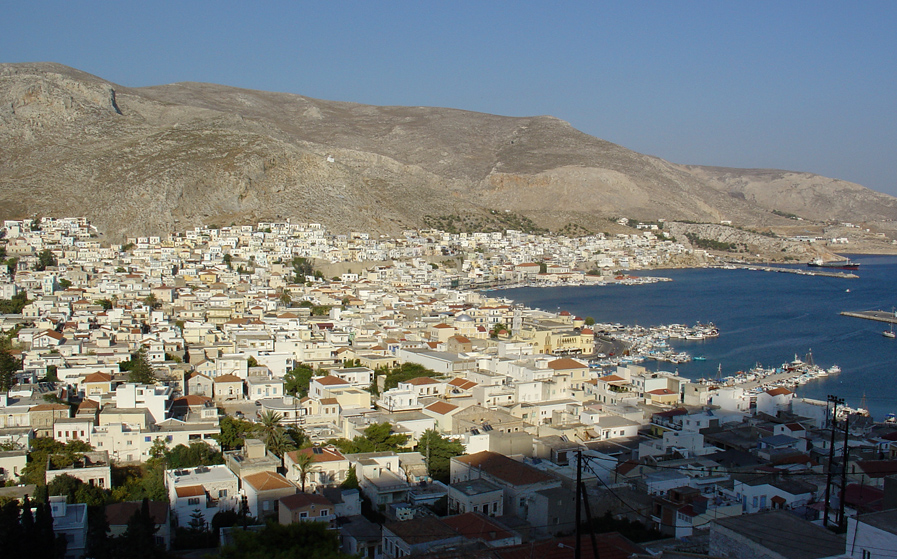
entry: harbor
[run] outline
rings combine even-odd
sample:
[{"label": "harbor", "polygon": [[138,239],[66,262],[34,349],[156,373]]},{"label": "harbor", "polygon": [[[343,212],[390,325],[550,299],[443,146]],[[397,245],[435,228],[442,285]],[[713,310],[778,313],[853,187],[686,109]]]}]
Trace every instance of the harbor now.
[{"label": "harbor", "polygon": [[875,311],[844,311],[840,312],[840,315],[857,318],[893,324],[897,324],[897,313],[885,311],[877,310]]}]

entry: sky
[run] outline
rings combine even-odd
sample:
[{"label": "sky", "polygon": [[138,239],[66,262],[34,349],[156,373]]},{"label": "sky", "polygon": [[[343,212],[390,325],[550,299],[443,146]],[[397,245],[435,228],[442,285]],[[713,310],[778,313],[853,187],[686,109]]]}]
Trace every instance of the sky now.
[{"label": "sky", "polygon": [[874,190],[897,196],[897,1],[721,1],[515,2],[465,1],[305,2],[301,1],[209,2],[200,0],[125,2],[31,0],[7,4],[0,19],[0,62],[57,61],[127,87],[196,81],[377,105],[438,106],[512,116],[552,115],[591,135],[677,163],[805,171],[859,183]]}]

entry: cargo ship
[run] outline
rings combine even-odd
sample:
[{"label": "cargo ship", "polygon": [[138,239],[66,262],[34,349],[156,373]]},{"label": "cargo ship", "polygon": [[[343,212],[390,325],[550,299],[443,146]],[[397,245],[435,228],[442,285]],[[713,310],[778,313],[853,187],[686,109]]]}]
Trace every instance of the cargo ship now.
[{"label": "cargo ship", "polygon": [[806,264],[810,267],[816,267],[832,269],[858,270],[860,265],[859,263],[848,259],[844,260],[830,261],[824,261],[821,259],[817,259]]}]

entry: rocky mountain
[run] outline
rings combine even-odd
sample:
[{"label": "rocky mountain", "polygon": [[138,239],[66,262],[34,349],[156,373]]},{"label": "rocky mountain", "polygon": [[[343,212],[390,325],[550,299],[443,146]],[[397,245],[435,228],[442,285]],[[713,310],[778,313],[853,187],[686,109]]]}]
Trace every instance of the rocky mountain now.
[{"label": "rocky mountain", "polygon": [[129,89],[65,66],[50,63],[0,64],[0,219],[44,215],[86,215],[108,236],[181,230],[200,224],[250,223],[270,219],[320,222],[337,231],[360,230],[388,233],[440,223],[466,228],[521,227],[599,231],[614,217],[718,222],[725,219],[751,228],[785,222],[781,214],[795,214],[809,219],[863,221],[897,219],[897,199],[847,182],[805,173],[684,166],[638,153],[578,131],[567,123],[549,116],[514,118],[444,108],[371,106],[199,83],[185,83]]}]

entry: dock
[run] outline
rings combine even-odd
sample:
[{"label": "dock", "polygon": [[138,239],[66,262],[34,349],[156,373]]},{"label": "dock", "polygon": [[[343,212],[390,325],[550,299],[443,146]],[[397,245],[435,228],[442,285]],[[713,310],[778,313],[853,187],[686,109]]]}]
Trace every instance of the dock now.
[{"label": "dock", "polygon": [[897,313],[893,312],[877,310],[878,311],[843,311],[839,314],[845,316],[870,320],[893,324],[897,324]]},{"label": "dock", "polygon": [[723,266],[712,266],[719,268],[734,268],[747,270],[768,272],[787,273],[809,276],[816,276],[849,279],[856,279],[860,276],[847,272],[836,272],[811,270],[800,268],[788,268],[773,266],[752,265],[742,264],[728,264]]}]

